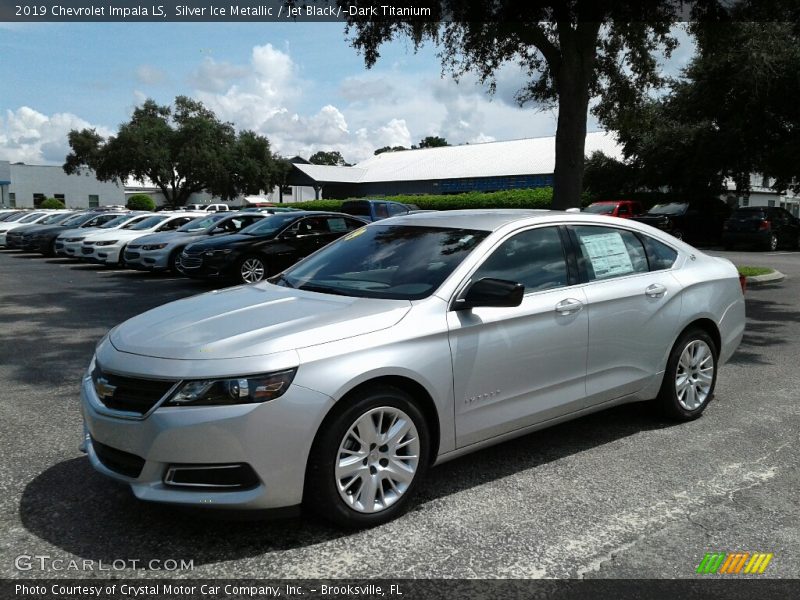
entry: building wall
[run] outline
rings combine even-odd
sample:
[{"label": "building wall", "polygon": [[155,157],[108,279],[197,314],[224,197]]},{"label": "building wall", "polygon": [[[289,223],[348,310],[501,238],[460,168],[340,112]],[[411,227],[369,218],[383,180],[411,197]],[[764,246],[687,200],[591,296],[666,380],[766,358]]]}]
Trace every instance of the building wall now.
[{"label": "building wall", "polygon": [[11,164],[0,160],[0,173],[7,164],[10,184],[3,186],[1,201],[7,206],[11,206],[11,194],[13,194],[15,206],[21,208],[34,207],[34,194],[41,194],[46,198],[62,195],[68,208],[87,208],[89,204],[89,195],[97,195],[100,206],[125,204],[125,195],[122,187],[119,183],[98,181],[89,169],[81,169],[80,174],[67,175],[60,166],[45,166],[18,164]]}]

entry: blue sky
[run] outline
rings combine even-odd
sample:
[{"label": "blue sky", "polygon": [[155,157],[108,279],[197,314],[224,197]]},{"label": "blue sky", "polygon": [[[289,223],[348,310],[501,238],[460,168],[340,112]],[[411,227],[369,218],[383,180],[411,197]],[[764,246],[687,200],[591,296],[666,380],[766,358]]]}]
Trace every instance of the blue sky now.
[{"label": "blue sky", "polygon": [[[0,55],[2,62],[0,85],[0,159],[39,163],[61,163],[67,150],[66,134],[70,129],[91,126],[108,136],[128,117],[133,107],[149,97],[168,104],[180,93],[201,99],[223,119],[266,135],[279,153],[308,155],[315,150],[339,150],[349,162],[368,158],[375,148],[386,145],[409,145],[428,135],[442,135],[455,144],[554,134],[556,112],[517,107],[512,96],[525,80],[517,68],[511,65],[500,72],[498,92],[493,98],[470,77],[456,85],[448,76],[442,79],[434,48],[426,47],[416,54],[405,39],[383,46],[380,62],[370,71],[344,37],[343,25],[331,23],[214,23],[204,24],[170,23],[0,24]],[[674,71],[691,55],[691,44],[680,47],[666,68]]]}]

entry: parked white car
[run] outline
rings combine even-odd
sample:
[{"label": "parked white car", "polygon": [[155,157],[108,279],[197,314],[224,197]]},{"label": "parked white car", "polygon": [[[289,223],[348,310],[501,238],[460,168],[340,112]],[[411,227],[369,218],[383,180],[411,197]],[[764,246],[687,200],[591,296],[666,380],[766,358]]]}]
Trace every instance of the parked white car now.
[{"label": "parked white car", "polygon": [[101,232],[105,232],[118,229],[128,229],[137,223],[153,215],[153,213],[145,212],[140,213],[128,213],[116,215],[111,219],[99,225],[88,225],[76,230],[74,229],[66,231],[57,237],[56,246],[56,250],[57,254],[74,258],[80,258],[82,244],[86,237],[93,234]]},{"label": "parked white car", "polygon": [[162,232],[173,231],[194,219],[208,213],[180,211],[182,212],[159,213],[154,214],[140,221],[129,228],[109,231],[100,231],[87,236],[82,243],[81,248],[80,259],[95,263],[111,265],[122,264],[123,252],[128,243],[140,237],[156,232]]}]

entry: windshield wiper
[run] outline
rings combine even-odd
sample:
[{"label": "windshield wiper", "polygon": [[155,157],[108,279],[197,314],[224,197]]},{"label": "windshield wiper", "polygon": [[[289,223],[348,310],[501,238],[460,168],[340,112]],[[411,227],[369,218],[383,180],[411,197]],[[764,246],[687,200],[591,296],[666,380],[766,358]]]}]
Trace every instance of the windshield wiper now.
[{"label": "windshield wiper", "polygon": [[298,287],[300,290],[316,292],[329,294],[336,295],[347,296],[350,295],[341,290],[331,287],[322,285],[312,284],[305,284]]},{"label": "windshield wiper", "polygon": [[280,285],[282,281],[284,287],[292,288],[296,287],[290,283],[283,273],[276,276],[268,280],[271,284]]}]

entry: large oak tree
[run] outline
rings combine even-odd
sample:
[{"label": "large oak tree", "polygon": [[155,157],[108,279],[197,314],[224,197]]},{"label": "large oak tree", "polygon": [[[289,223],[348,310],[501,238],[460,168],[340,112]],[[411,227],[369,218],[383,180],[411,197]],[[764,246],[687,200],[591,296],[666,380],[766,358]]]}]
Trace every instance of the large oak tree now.
[{"label": "large oak tree", "polygon": [[527,74],[527,80],[516,96],[520,104],[531,102],[538,106],[558,106],[558,120],[555,143],[554,208],[579,207],[582,184],[587,116],[591,98],[601,96],[606,104],[630,102],[661,83],[657,54],[669,55],[676,42],[669,32],[683,5],[670,1],[621,3],[617,0],[494,0],[447,0],[416,2],[414,6],[431,8],[430,16],[425,18],[382,16],[381,0],[340,0],[339,5],[357,5],[363,8],[376,7],[377,17],[349,16],[348,28],[353,46],[363,54],[368,68],[376,63],[382,43],[401,36],[410,37],[416,49],[429,40],[437,45],[444,72],[458,78],[469,72],[474,73],[494,91],[498,69],[507,63],[518,64]]},{"label": "large oak tree", "polygon": [[230,199],[242,194],[256,194],[272,188],[277,176],[268,140],[252,131],[236,132],[232,124],[220,121],[213,112],[199,102],[180,95],[172,107],[159,105],[151,99],[134,109],[130,120],[121,125],[117,134],[105,139],[93,129],[73,130],[68,134],[71,150],[63,167],[69,175],[84,165],[94,170],[98,179],[105,181],[133,179],[142,183],[150,182],[161,190],[170,206],[183,206],[193,193],[207,191],[224,199]]}]

